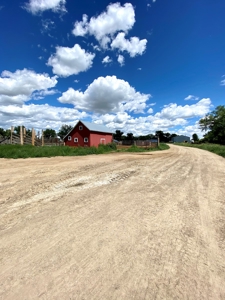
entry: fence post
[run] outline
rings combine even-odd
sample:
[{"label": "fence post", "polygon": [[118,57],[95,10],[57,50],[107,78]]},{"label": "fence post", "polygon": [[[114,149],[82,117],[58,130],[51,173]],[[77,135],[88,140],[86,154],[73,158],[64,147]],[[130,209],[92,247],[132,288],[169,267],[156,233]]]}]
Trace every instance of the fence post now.
[{"label": "fence post", "polygon": [[27,143],[26,142],[26,128],[24,126],[23,131],[23,142]]},{"label": "fence post", "polygon": [[160,140],[158,136],[157,145],[158,147],[160,143]]},{"label": "fence post", "polygon": [[11,130],[10,141],[11,145],[12,144],[13,134],[14,128],[15,127],[11,126]]},{"label": "fence post", "polygon": [[34,147],[35,143],[35,131],[33,127],[32,129],[32,144]]},{"label": "fence post", "polygon": [[23,145],[23,128],[24,127],[20,126],[20,144]]},{"label": "fence post", "polygon": [[44,130],[42,128],[42,146],[44,146]]}]

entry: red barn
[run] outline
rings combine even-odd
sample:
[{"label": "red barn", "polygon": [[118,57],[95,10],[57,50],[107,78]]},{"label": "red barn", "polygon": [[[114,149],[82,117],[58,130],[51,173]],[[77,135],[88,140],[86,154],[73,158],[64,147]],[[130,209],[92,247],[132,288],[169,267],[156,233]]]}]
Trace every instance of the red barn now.
[{"label": "red barn", "polygon": [[96,146],[96,147],[100,144],[104,144],[111,143],[113,139],[112,132],[110,129],[105,126],[87,122],[82,121],[78,121],[74,128],[64,137],[64,141],[66,146],[82,146],[80,147],[88,146],[88,147],[92,146]]}]

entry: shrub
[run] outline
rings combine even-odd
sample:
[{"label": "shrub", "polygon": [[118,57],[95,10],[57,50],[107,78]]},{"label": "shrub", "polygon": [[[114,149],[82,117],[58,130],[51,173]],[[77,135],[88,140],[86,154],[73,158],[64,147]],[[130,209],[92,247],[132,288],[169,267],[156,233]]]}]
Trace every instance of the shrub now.
[{"label": "shrub", "polygon": [[117,147],[115,143],[107,143],[106,145],[102,144],[99,144],[98,147],[99,151],[107,152],[115,150],[117,150]]}]

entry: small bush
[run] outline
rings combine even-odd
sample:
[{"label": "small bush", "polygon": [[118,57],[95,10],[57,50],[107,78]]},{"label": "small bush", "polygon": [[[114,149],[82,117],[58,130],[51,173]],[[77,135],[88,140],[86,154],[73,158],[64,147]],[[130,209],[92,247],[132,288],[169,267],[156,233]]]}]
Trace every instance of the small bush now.
[{"label": "small bush", "polygon": [[107,145],[110,149],[115,150],[117,150],[117,146],[116,143],[112,142],[113,143],[108,143]]},{"label": "small bush", "polygon": [[109,143],[105,145],[103,144],[99,144],[98,149],[100,151],[107,152],[115,150],[117,150],[117,147],[115,143]]}]

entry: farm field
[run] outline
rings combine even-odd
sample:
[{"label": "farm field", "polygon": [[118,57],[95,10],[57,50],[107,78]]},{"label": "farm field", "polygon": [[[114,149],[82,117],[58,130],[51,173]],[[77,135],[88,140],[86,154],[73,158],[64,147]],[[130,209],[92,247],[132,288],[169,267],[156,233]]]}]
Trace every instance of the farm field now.
[{"label": "farm field", "polygon": [[194,299],[225,299],[225,159],[212,153],[199,149],[171,145],[169,150],[154,152],[128,153],[115,153],[77,157],[64,157],[17,159],[0,159],[0,299],[83,299]]}]

